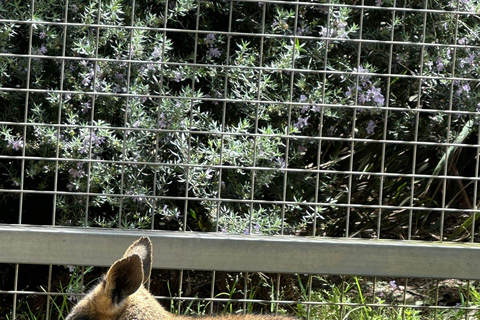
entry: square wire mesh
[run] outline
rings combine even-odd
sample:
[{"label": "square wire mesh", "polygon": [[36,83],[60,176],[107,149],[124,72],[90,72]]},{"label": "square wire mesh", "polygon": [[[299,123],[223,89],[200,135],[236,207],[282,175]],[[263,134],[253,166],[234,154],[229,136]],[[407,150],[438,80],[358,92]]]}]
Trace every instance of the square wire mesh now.
[{"label": "square wire mesh", "polygon": [[[302,236],[360,237],[385,239],[478,242],[476,222],[479,156],[478,120],[479,52],[478,1],[331,1],[134,1],[30,1],[1,1],[1,125],[0,159],[2,207],[1,223],[183,230],[253,234],[291,234]],[[276,312],[285,305],[299,305],[295,312],[305,317],[370,317],[388,310],[390,317],[438,317],[454,312],[468,317],[476,283],[455,281],[355,278],[354,285],[344,279],[271,275],[202,275],[178,270],[177,285],[164,300],[176,295],[171,309],[185,310],[195,305],[199,312],[217,312],[235,305],[235,309]],[[30,288],[24,284],[21,265],[3,267],[9,276],[2,288],[2,309],[12,319],[25,317],[25,307],[35,305],[49,317],[59,312],[54,297],[66,292],[56,276],[61,267],[49,266],[46,283]],[[187,288],[193,280],[210,282],[209,294]],[[460,296],[444,300],[443,289],[459,288]],[[259,283],[272,291],[256,298]],[[72,269],[69,274],[81,275],[78,288],[82,287],[84,270]],[[298,290],[285,294],[292,281]],[[341,298],[327,295],[338,289]],[[369,291],[360,301],[361,290]],[[408,296],[413,291],[421,300]],[[257,310],[252,305],[265,303]]]}]

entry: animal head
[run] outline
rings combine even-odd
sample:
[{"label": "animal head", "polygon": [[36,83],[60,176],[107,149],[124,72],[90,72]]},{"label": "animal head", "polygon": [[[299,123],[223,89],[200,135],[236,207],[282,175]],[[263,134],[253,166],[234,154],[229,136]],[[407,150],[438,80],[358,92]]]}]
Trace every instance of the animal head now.
[{"label": "animal head", "polygon": [[152,266],[152,244],[148,237],[142,237],[131,245],[127,250],[122,258],[113,263],[101,282],[78,303],[67,317],[66,320],[98,320],[131,319],[126,315],[136,311],[132,311],[132,309],[139,310],[145,309],[157,310],[161,313],[162,308],[142,285],[149,279]]}]

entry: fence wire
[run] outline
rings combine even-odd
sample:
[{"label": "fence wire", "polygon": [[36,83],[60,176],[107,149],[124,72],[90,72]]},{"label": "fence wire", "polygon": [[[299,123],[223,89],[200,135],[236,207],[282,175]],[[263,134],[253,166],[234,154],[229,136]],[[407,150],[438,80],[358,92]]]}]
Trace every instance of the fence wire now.
[{"label": "fence wire", "polygon": [[[0,1],[0,167],[1,223],[83,227],[123,228],[275,235],[316,236],[412,240],[478,242],[477,214],[480,140],[479,136],[480,4],[477,0],[428,1],[400,0],[311,1],[89,0],[33,0],[29,1]],[[312,319],[389,319],[472,318],[478,315],[479,299],[476,280],[403,279],[309,275],[282,275],[174,270],[155,273],[149,288],[173,312],[191,314],[216,313],[226,311],[284,313]],[[72,266],[3,264],[0,291],[0,319],[61,318],[103,270]]]}]

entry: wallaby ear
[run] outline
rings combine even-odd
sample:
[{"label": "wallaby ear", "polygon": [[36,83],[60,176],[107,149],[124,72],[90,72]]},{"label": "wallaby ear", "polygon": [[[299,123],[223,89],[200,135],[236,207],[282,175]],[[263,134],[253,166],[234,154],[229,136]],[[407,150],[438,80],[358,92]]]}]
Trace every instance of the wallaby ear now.
[{"label": "wallaby ear", "polygon": [[123,257],[127,257],[134,254],[138,255],[142,259],[143,269],[144,283],[146,283],[150,277],[152,266],[152,243],[148,237],[142,237],[136,241],[128,248]]},{"label": "wallaby ear", "polygon": [[143,268],[141,259],[138,255],[134,254],[116,261],[108,271],[104,281],[105,289],[106,294],[111,298],[113,304],[119,304],[126,298],[137,291],[143,283]]}]

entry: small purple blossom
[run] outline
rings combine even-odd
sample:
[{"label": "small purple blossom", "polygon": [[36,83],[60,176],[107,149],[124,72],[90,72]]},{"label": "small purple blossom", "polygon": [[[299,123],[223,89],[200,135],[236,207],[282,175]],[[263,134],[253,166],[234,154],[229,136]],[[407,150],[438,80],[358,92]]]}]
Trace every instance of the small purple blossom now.
[{"label": "small purple blossom", "polygon": [[211,46],[214,44],[215,38],[215,34],[210,33],[208,34],[207,34],[204,41],[205,41],[205,43]]},{"label": "small purple blossom", "polygon": [[376,125],[373,120],[370,120],[368,123],[366,130],[367,134],[373,134],[375,130]]},{"label": "small purple blossom", "polygon": [[385,100],[383,96],[380,91],[382,90],[379,88],[375,88],[375,86],[372,86],[370,90],[367,91],[367,94],[372,98],[374,102],[376,102],[378,106],[383,106]]},{"label": "small purple blossom", "polygon": [[81,105],[82,109],[82,113],[85,114],[91,109],[91,105],[90,101],[85,101],[87,102],[82,102]]},{"label": "small purple blossom", "polygon": [[254,227],[254,231],[255,229],[254,233],[258,234],[261,233],[261,227],[257,222]]},{"label": "small purple blossom", "polygon": [[462,66],[466,64],[468,65],[472,65],[474,62],[475,55],[472,53],[470,53],[469,56],[461,61]]},{"label": "small purple blossom", "polygon": [[303,114],[309,111],[310,107],[311,106],[306,105],[302,107],[301,112]]},{"label": "small purple blossom", "polygon": [[443,62],[441,58],[438,58],[436,62],[436,65],[438,72],[442,72],[444,70],[444,66],[445,67]]},{"label": "small purple blossom", "polygon": [[393,280],[389,282],[390,286],[394,289],[398,288],[397,287],[396,281],[394,280]]},{"label": "small purple blossom", "polygon": [[160,129],[162,129],[166,127],[168,123],[167,124],[166,118],[164,113],[162,112],[160,115],[160,119],[158,124]]},{"label": "small purple blossom", "polygon": [[352,98],[353,93],[351,87],[347,87],[348,90],[346,91],[345,95],[350,98],[351,96]]},{"label": "small purple blossom", "polygon": [[219,58],[221,56],[222,52],[217,48],[215,48],[211,47],[207,52],[208,55],[213,58]]},{"label": "small purple blossom", "polygon": [[47,49],[43,44],[38,50],[38,54],[43,55],[47,53]]},{"label": "small purple blossom", "polygon": [[249,235],[250,233],[249,229],[247,228],[245,228],[243,233],[246,235]]},{"label": "small purple blossom", "polygon": [[304,28],[298,27],[297,30],[297,35],[300,36],[305,35],[310,33],[310,29],[308,26]]},{"label": "small purple blossom", "polygon": [[308,125],[308,118],[310,117],[306,117],[304,118],[299,117],[297,123],[295,123],[295,127],[298,129],[300,129]]},{"label": "small purple blossom", "polygon": [[22,138],[18,138],[16,139],[8,139],[7,142],[7,147],[17,151],[23,148],[24,147],[24,143]]},{"label": "small purple blossom", "polygon": [[81,178],[85,175],[85,171],[82,169],[76,169],[72,168],[68,170],[68,172],[72,177],[76,179],[77,178]]},{"label": "small purple blossom", "polygon": [[281,168],[285,168],[286,167],[286,163],[284,159],[280,157],[277,157],[276,161],[278,162]]},{"label": "small purple blossom", "polygon": [[376,0],[375,2],[376,6],[380,7],[381,5],[382,7],[383,1],[381,0]]},{"label": "small purple blossom", "polygon": [[47,36],[46,35],[45,31],[42,30],[39,34],[39,38],[42,39],[43,39]]},{"label": "small purple blossom", "polygon": [[82,145],[79,149],[79,152],[83,154],[87,153],[89,151],[89,147],[90,145],[98,147],[104,143],[105,141],[105,137],[101,136],[102,137],[98,137],[95,133],[96,132],[91,132],[91,134],[83,135],[82,133],[83,138]]},{"label": "small purple blossom", "polygon": [[74,4],[73,5],[72,3],[71,8],[74,13],[77,13],[79,10],[78,6]]},{"label": "small purple blossom", "polygon": [[365,93],[361,93],[358,97],[358,101],[361,103],[364,103],[370,101],[370,97],[369,96],[364,94]]},{"label": "small purple blossom", "polygon": [[182,74],[180,72],[176,72],[174,78],[175,82],[180,82],[182,79]]},{"label": "small purple blossom", "polygon": [[152,56],[157,59],[160,57],[161,53],[161,49],[157,47],[155,47],[152,53]]},{"label": "small purple blossom", "polygon": [[456,90],[457,94],[457,95],[461,95],[464,91],[468,93],[470,91],[470,87],[468,83],[467,83],[463,85],[458,87],[457,92]]},{"label": "small purple blossom", "polygon": [[82,83],[84,86],[88,86],[91,82],[90,76],[89,75],[85,75],[84,80],[83,78]]}]

